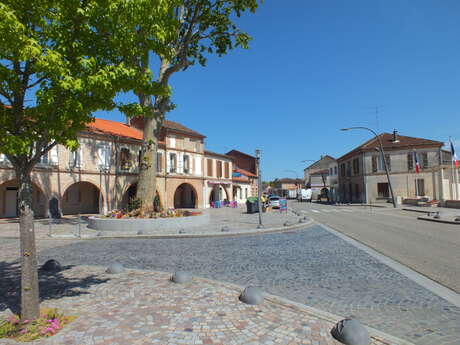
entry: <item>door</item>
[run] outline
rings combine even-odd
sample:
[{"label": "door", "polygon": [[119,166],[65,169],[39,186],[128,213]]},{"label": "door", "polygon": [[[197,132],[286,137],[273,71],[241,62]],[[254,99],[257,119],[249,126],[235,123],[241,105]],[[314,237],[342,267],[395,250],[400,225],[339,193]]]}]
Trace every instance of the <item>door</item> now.
[{"label": "door", "polygon": [[17,201],[18,203],[17,196],[17,190],[6,190],[5,199],[5,217],[17,217],[18,215],[17,210],[18,206]]}]

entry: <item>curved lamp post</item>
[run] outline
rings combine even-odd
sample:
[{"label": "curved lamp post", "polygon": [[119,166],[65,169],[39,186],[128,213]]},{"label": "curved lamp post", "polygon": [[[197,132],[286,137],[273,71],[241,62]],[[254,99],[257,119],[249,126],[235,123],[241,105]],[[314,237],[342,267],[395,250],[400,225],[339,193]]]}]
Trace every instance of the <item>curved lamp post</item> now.
[{"label": "curved lamp post", "polygon": [[258,202],[259,224],[259,228],[263,228],[262,217],[262,206],[261,202],[262,190],[261,166],[261,152],[260,148],[255,150],[256,158],[257,169],[258,181]]},{"label": "curved lamp post", "polygon": [[383,146],[380,138],[376,132],[369,128],[360,126],[358,127],[352,127],[339,129],[342,131],[346,131],[355,129],[359,129],[366,130],[374,134],[374,135],[377,139],[379,143],[381,156],[383,162],[387,177],[390,192],[392,201],[394,208],[397,208],[396,201],[394,196],[393,189],[391,184],[390,177],[387,164],[385,158],[385,156]]}]

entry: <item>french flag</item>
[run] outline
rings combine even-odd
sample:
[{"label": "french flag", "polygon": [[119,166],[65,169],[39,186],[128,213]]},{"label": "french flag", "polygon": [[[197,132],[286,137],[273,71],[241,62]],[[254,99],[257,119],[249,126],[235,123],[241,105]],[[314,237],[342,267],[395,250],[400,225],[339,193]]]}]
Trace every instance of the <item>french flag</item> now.
[{"label": "french flag", "polygon": [[415,167],[416,173],[419,173],[420,171],[420,164],[416,153],[414,150],[414,155]]},{"label": "french flag", "polygon": [[456,168],[458,169],[459,167],[459,161],[456,154],[452,141],[450,141],[451,150],[451,154],[452,160],[454,163]]}]

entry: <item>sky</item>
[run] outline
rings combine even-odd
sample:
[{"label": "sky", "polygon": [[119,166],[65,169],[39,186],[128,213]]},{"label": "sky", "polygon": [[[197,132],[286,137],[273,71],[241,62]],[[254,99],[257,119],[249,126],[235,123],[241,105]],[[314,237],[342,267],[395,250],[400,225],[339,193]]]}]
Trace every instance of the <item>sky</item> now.
[{"label": "sky", "polygon": [[[312,162],[302,164],[301,160],[316,160],[327,154],[338,158],[372,137],[369,132],[356,130],[344,132],[338,130],[343,127],[368,126],[378,132],[390,132],[397,128],[399,134],[448,142],[450,136],[460,151],[460,25],[458,19],[460,4],[459,0],[335,0],[321,1],[299,0],[265,0],[254,15],[249,13],[237,20],[237,25],[253,37],[249,50],[238,49],[221,58],[214,56],[209,58],[206,67],[194,66],[172,77],[173,102],[178,106],[167,117],[205,135],[205,149],[221,153],[234,149],[252,154],[259,148],[262,152],[262,180],[271,180],[275,178],[303,176],[303,169]],[[124,122],[124,115],[114,111],[95,113],[97,117]],[[121,100],[136,99],[128,95],[121,95]]]}]

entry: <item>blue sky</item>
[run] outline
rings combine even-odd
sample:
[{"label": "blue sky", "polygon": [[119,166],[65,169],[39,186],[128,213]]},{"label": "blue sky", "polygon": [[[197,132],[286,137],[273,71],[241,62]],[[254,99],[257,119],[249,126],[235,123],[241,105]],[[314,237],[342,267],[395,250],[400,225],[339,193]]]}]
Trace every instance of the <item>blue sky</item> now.
[{"label": "blue sky", "polygon": [[[389,132],[396,128],[400,134],[427,138],[446,142],[451,135],[460,151],[460,26],[458,20],[460,5],[459,0],[385,0],[273,1],[266,0],[254,15],[248,14],[238,21],[239,25],[254,37],[249,50],[235,50],[223,58],[211,57],[205,68],[196,66],[174,75],[171,81],[176,109],[168,114],[168,119],[179,122],[207,136],[206,149],[222,153],[234,148],[252,154],[257,147],[262,150],[263,180],[279,177],[295,177],[293,170],[301,177],[305,164],[300,160],[317,159],[323,154],[339,157],[369,138],[370,134],[364,131],[339,132],[339,128],[359,125]],[[116,112],[106,113],[100,112],[95,116],[123,121],[123,116]],[[375,107],[379,107],[378,122],[375,113]]]}]

